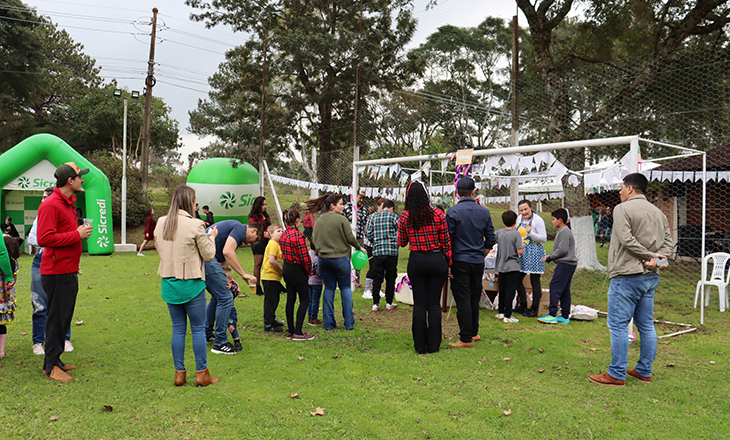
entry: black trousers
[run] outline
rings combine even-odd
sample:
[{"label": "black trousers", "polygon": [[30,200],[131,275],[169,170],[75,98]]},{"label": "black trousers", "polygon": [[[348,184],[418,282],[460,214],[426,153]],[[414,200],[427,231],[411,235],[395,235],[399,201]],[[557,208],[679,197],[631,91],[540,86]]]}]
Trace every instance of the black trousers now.
[{"label": "black trousers", "polygon": [[[283,262],[283,276],[286,283],[287,295],[287,300],[285,310],[287,320],[288,332],[299,335],[303,335],[302,328],[305,316],[309,305],[309,293],[308,278],[305,266]],[[296,315],[296,322],[294,322],[294,309],[298,295],[300,303]]]},{"label": "black trousers", "polygon": [[412,329],[415,350],[420,354],[428,352],[432,353],[439,351],[442,339],[441,316],[441,306],[440,301],[442,289],[448,275],[448,263],[442,251],[421,252],[417,251],[411,251],[407,268],[408,276],[412,286],[413,298],[414,303]]},{"label": "black trousers", "polygon": [[46,325],[44,369],[49,377],[54,366],[62,367],[66,365],[60,360],[60,355],[64,352],[65,336],[73,316],[78,290],[78,273],[47,275],[41,275],[41,282],[47,297],[47,303],[46,308],[47,312]]},{"label": "black trousers", "polygon": [[371,257],[373,257],[373,248],[370,246],[364,246],[365,249],[368,257],[370,260],[368,266],[368,270],[366,274],[366,279],[374,279],[374,268],[373,263]]},{"label": "black trousers", "polygon": [[[530,276],[530,281],[533,291],[533,299],[531,309],[536,311],[538,310],[542,292],[541,285],[541,274],[531,273]],[[518,307],[527,308],[527,302],[526,289],[523,283],[524,278],[527,274],[521,272],[521,275],[519,283],[517,287],[518,301]]]},{"label": "black trousers", "polygon": [[280,281],[262,280],[262,287],[264,291],[264,323],[265,327],[270,327],[274,325],[276,309],[278,308],[280,297],[283,287]]},{"label": "black trousers", "polygon": [[451,273],[453,277],[452,284],[452,292],[457,308],[457,317],[460,329],[459,337],[462,342],[472,342],[472,337],[478,335],[479,325],[479,304],[482,288],[482,278],[484,270],[484,263],[473,263],[453,261]]},{"label": "black trousers", "polygon": [[550,283],[550,297],[549,312],[551,316],[557,316],[559,302],[561,306],[562,317],[569,319],[572,298],[571,297],[571,285],[572,277],[577,267],[576,265],[571,265],[563,263],[557,263],[553,276]]},{"label": "black trousers", "polygon": [[499,272],[499,298],[498,311],[506,317],[511,317],[513,309],[512,306],[518,284],[522,278],[522,273],[518,271],[511,272]]},{"label": "black trousers", "polygon": [[392,304],[394,300],[395,283],[397,276],[398,255],[393,256],[374,256],[370,261],[370,266],[372,271],[373,287],[372,285],[373,304],[380,304],[380,293],[383,280],[386,280],[385,292],[386,304]]}]

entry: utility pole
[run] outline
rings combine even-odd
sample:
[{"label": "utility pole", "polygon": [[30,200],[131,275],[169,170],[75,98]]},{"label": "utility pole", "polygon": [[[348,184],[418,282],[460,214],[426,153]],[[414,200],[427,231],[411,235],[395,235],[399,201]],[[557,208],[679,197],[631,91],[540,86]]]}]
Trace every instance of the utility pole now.
[{"label": "utility pole", "polygon": [[264,180],[264,162],[265,158],[264,154],[265,132],[265,120],[266,98],[266,91],[265,93],[266,81],[267,55],[267,32],[264,30],[263,60],[262,73],[262,95],[260,133],[260,164],[259,168],[260,178],[260,195],[264,197],[264,189],[265,185]]},{"label": "utility pole", "polygon": [[[516,14],[513,18],[513,40],[512,55],[513,59],[512,68],[512,127],[511,132],[512,142],[512,146],[518,146],[519,121],[518,108],[518,86],[519,64],[519,38],[518,17]],[[519,180],[512,178],[510,189],[510,193],[513,209],[518,213],[519,193],[518,188]],[[512,171],[512,176],[518,175],[517,166]]]},{"label": "utility pole", "polygon": [[151,38],[150,52],[148,64],[148,74],[145,80],[146,89],[145,96],[143,147],[141,161],[142,185],[142,190],[146,195],[148,188],[148,180],[150,133],[152,94],[152,89],[156,82],[154,75],[154,60],[155,50],[156,28],[158,10],[155,6],[153,9],[153,14]]}]

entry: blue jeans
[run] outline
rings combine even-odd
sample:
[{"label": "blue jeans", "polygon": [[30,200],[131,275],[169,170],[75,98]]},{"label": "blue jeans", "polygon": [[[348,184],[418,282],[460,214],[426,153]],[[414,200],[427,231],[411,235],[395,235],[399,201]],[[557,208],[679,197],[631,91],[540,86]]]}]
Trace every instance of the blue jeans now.
[{"label": "blue jeans", "polygon": [[320,298],[323,290],[323,285],[309,285],[309,293],[310,301],[308,309],[308,317],[311,319],[317,319],[320,302]]},{"label": "blue jeans", "polygon": [[[228,340],[226,332],[233,304],[233,294],[227,287],[227,278],[220,263],[215,258],[211,261],[205,262],[206,287],[212,298],[208,308],[207,315],[208,317],[206,326],[209,331],[214,328],[215,334],[214,346],[224,345]],[[209,318],[214,316],[215,320],[215,327]]]},{"label": "blue jeans", "polygon": [[[41,282],[40,266],[41,262],[42,252],[38,252],[34,257],[31,269],[31,300],[33,309],[32,318],[32,334],[33,344],[43,344],[45,341],[45,332],[47,312],[47,298]],[[70,325],[64,340],[70,340],[71,334]]]},{"label": "blue jeans", "polygon": [[628,330],[629,322],[633,319],[640,336],[640,356],[636,368],[638,374],[645,377],[651,377],[652,366],[656,353],[657,337],[653,321],[654,293],[659,281],[659,274],[647,274],[633,277],[615,277],[611,279],[608,295],[608,315],[607,322],[611,336],[611,346],[612,360],[607,372],[615,379],[624,380],[628,363],[628,351],[629,347]]},{"label": "blue jeans", "polygon": [[[205,331],[206,341],[209,336],[213,335],[215,319],[217,310],[217,299],[212,295],[206,311],[206,326]],[[231,310],[230,316],[227,323],[227,327],[230,325],[237,327],[238,318],[237,317],[237,308],[233,305],[230,310]],[[239,333],[235,327],[231,335],[234,340],[239,338]]]},{"label": "blue jeans", "polygon": [[206,322],[205,313],[205,292],[203,289],[200,294],[190,301],[183,304],[167,304],[172,322],[172,336],[171,345],[175,369],[179,371],[185,371],[184,357],[185,353],[185,342],[187,330],[187,321],[189,316],[192,338],[192,342],[196,363],[196,371],[200,371],[207,368],[207,358],[205,332],[205,326]]},{"label": "blue jeans", "polygon": [[324,326],[325,330],[330,330],[336,327],[336,323],[334,315],[334,301],[335,291],[338,285],[341,293],[343,314],[345,328],[349,330],[353,329],[354,325],[354,316],[352,310],[353,302],[350,278],[350,260],[348,257],[332,258],[324,258],[320,256],[319,261],[320,272],[324,283],[323,314]]}]

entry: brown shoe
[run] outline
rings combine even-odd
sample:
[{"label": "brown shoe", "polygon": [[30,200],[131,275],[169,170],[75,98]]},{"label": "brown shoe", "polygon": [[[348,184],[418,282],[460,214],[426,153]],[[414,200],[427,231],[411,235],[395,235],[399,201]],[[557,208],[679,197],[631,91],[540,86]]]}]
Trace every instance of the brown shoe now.
[{"label": "brown shoe", "polygon": [[453,343],[449,343],[449,344],[451,347],[460,348],[472,348],[473,346],[473,344],[471,342],[467,343],[460,341],[462,340],[457,340],[459,341]]},{"label": "brown shoe", "polygon": [[219,382],[220,378],[211,378],[208,368],[195,372],[196,378],[196,382],[197,386],[206,386],[215,383]]},{"label": "brown shoe", "polygon": [[620,380],[616,379],[610,376],[607,372],[599,375],[593,375],[589,377],[590,381],[600,385],[617,386],[621,387],[625,386],[625,380]]},{"label": "brown shoe", "polygon": [[181,386],[185,384],[186,382],[186,370],[178,371],[177,369],[175,373],[175,378],[174,380],[175,386]]},{"label": "brown shoe", "polygon": [[633,377],[634,377],[642,382],[646,383],[650,383],[651,381],[651,377],[645,377],[638,374],[635,369],[629,369],[628,371],[627,369],[627,374]]},{"label": "brown shoe", "polygon": [[64,370],[57,366],[54,366],[49,376],[47,376],[49,379],[61,382],[66,382],[71,381],[74,379],[69,375],[64,371]]},{"label": "brown shoe", "polygon": [[480,336],[481,335],[477,335],[472,337],[472,342],[477,342],[482,340]]},{"label": "brown shoe", "polygon": [[[65,364],[61,369],[66,372],[75,370],[78,368],[75,366]],[[44,375],[46,374],[46,370],[44,369],[43,368],[42,372]]]}]

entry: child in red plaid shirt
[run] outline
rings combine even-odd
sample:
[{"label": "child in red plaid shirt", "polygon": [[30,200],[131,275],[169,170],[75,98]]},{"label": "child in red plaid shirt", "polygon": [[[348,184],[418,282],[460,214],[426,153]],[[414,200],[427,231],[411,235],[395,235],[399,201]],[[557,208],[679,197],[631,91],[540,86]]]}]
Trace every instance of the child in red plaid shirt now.
[{"label": "child in red plaid shirt", "polygon": [[[279,243],[281,247],[283,264],[283,276],[286,283],[287,294],[286,313],[289,336],[293,341],[304,341],[314,339],[314,335],[303,334],[302,327],[309,304],[309,291],[308,278],[312,271],[312,267],[304,236],[299,230],[300,218],[299,212],[294,208],[283,212],[283,218],[287,229],[282,235]],[[294,310],[298,294],[300,304],[294,322]]]}]

